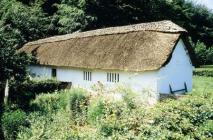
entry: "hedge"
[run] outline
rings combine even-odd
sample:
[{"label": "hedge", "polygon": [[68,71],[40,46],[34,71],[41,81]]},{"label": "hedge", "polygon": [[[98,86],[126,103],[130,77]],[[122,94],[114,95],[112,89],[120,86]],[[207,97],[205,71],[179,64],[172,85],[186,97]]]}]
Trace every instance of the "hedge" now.
[{"label": "hedge", "polygon": [[213,69],[206,69],[200,68],[202,69],[197,69],[193,71],[193,75],[198,76],[212,77],[213,77]]},{"label": "hedge", "polygon": [[69,85],[66,83],[59,82],[55,80],[49,80],[35,81],[31,80],[33,81],[26,81],[22,83],[14,82],[12,82],[10,83],[9,98],[10,103],[15,104],[19,107],[23,109],[27,109],[29,106],[30,101],[33,99],[35,99],[36,95],[43,93],[50,93],[59,90],[64,89]]}]

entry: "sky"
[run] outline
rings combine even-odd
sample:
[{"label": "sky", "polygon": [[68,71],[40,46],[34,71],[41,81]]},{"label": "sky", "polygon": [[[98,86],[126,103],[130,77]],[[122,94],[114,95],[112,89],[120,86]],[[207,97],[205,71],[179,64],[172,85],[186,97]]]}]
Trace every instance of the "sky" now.
[{"label": "sky", "polygon": [[196,2],[202,4],[208,7],[208,8],[213,10],[213,0],[191,0]]}]

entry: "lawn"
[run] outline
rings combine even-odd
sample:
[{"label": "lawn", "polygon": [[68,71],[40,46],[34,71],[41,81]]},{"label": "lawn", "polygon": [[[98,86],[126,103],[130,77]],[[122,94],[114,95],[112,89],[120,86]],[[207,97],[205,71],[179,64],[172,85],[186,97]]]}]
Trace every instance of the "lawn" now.
[{"label": "lawn", "polygon": [[193,78],[193,90],[192,94],[197,94],[212,93],[213,95],[213,77],[196,76],[195,76]]}]

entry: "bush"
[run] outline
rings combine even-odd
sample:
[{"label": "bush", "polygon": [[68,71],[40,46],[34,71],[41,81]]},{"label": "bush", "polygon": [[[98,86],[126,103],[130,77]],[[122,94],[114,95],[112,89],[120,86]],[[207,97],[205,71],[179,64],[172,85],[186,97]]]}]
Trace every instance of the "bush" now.
[{"label": "bush", "polygon": [[14,111],[7,111],[3,114],[2,121],[2,125],[4,133],[6,139],[15,139],[17,134],[21,129],[23,127],[27,127],[29,126],[29,122],[28,124],[26,113],[20,110],[16,110]]},{"label": "bush", "polygon": [[202,125],[199,127],[195,133],[195,135],[198,139],[200,137],[202,139],[209,138],[210,140],[213,136],[213,120],[209,120],[207,121]]},{"label": "bush", "polygon": [[195,49],[195,54],[196,54],[199,65],[202,65],[213,64],[213,48],[211,47],[207,48],[204,43],[203,43],[199,41],[194,45]]},{"label": "bush", "polygon": [[[22,140],[33,139],[142,139],[146,140],[153,139],[159,140],[164,139],[172,139],[176,140],[183,139],[212,139],[212,133],[213,110],[212,101],[212,94],[202,94],[194,93],[186,95],[178,100],[165,100],[152,107],[153,108],[144,109],[145,106],[139,106],[131,108],[127,102],[122,100],[116,101],[109,100],[103,97],[93,98],[89,101],[86,91],[82,89],[73,89],[70,91],[63,91],[55,94],[39,95],[33,103],[39,106],[41,112],[49,112],[45,113],[36,112],[30,113],[29,119],[30,123],[30,128],[26,127],[18,133],[18,139]],[[128,98],[128,101],[132,102],[132,98]],[[42,111],[43,109],[47,111]]]},{"label": "bush", "polygon": [[56,140],[75,139],[77,139],[73,136],[72,127],[70,126],[72,123],[72,122],[70,118],[70,114],[64,110],[59,110],[61,111],[54,114],[42,115],[38,113],[31,113],[29,117],[30,123],[31,124],[30,128],[26,128],[19,132],[17,138],[19,140],[30,140],[28,139],[37,140],[45,139]]},{"label": "bush", "polygon": [[115,135],[126,135],[130,132],[132,132],[137,133],[140,126],[143,122],[144,114],[144,110],[141,108],[134,109],[130,109],[126,103],[124,102],[107,102],[107,100],[104,104],[104,114],[98,121],[98,132],[102,135],[106,137],[111,137]]},{"label": "bush", "polygon": [[70,95],[69,100],[69,108],[71,112],[72,118],[78,123],[84,123],[86,120],[87,109],[88,101],[89,100],[86,92],[84,89],[76,88],[77,89],[72,89],[70,92],[69,97]]},{"label": "bush", "polygon": [[9,99],[12,104],[17,104],[18,106],[19,107],[23,109],[27,109],[29,108],[29,104],[32,99],[35,99],[36,95],[43,93],[53,92],[57,90],[61,90],[63,86],[63,84],[57,81],[53,80],[44,80],[40,81],[36,80],[38,81],[26,81],[22,83],[11,82],[10,85],[10,90]]},{"label": "bush", "polygon": [[198,128],[208,121],[212,120],[213,116],[213,109],[211,101],[207,99],[200,96],[188,96],[181,100],[177,101],[173,100],[166,101],[166,103],[162,103],[157,106],[153,111],[152,109],[152,113],[150,117],[153,121],[153,124],[151,124],[151,128],[155,128],[159,127],[159,129],[167,131],[170,133],[172,138],[176,138],[173,136],[176,134],[180,134],[177,138],[179,137],[182,139],[192,138],[195,139],[202,139],[204,132],[199,137],[196,133]]},{"label": "bush", "polygon": [[67,105],[68,105],[68,101],[67,97],[69,93],[70,92],[65,90],[63,91],[57,92],[50,94],[42,94],[37,96],[36,99],[31,102],[31,107],[33,111],[39,111],[43,113],[55,113],[61,109],[66,109]]},{"label": "bush", "polygon": [[213,77],[213,69],[209,69],[199,68],[201,69],[197,69],[193,71],[193,75],[198,76],[212,77]]},{"label": "bush", "polygon": [[137,98],[136,93],[134,93],[131,89],[125,88],[121,88],[119,89],[120,91],[123,95],[122,97],[123,97],[124,102],[126,102],[126,103],[128,107],[128,108],[132,109],[136,108],[136,104],[135,100],[136,96]]},{"label": "bush", "polygon": [[97,122],[104,114],[104,108],[105,110],[104,105],[104,103],[100,100],[96,100],[92,102],[91,102],[88,108],[88,114],[87,112],[88,122],[90,122],[92,124],[97,124]]},{"label": "bush", "polygon": [[51,113],[56,112],[59,108],[60,110],[61,105],[60,107],[60,100],[59,95],[55,94],[43,94],[38,96],[37,96],[35,100],[31,103],[32,108],[35,110],[36,110],[46,113]]}]

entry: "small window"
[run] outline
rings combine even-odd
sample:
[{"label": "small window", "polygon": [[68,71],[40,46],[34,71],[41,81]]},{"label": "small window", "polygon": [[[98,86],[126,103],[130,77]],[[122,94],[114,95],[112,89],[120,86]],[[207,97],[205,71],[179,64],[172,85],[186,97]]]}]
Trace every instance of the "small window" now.
[{"label": "small window", "polygon": [[84,71],[83,74],[83,80],[88,81],[92,81],[92,72]]},{"label": "small window", "polygon": [[120,76],[119,78],[119,73],[107,73],[107,82],[114,82],[115,83],[119,82],[120,78],[119,80]]},{"label": "small window", "polygon": [[52,76],[54,79],[57,75],[57,73],[56,69],[52,69]]}]

